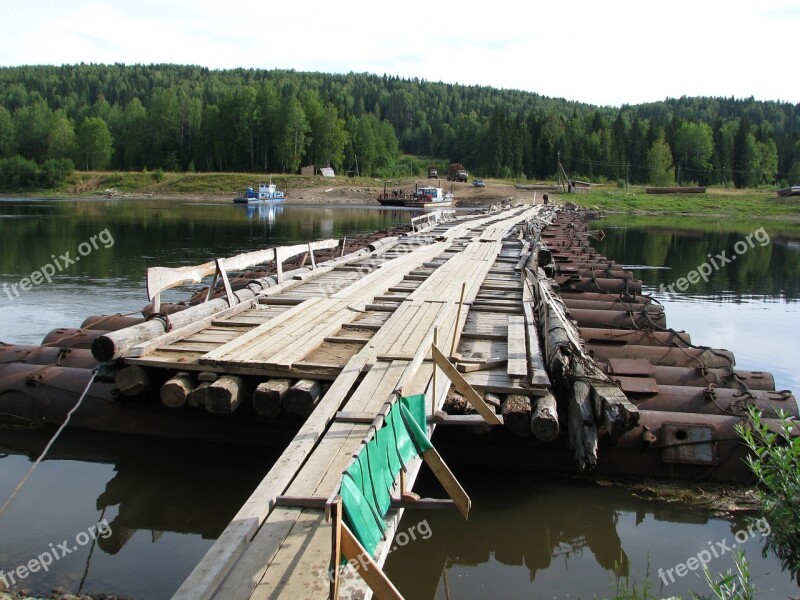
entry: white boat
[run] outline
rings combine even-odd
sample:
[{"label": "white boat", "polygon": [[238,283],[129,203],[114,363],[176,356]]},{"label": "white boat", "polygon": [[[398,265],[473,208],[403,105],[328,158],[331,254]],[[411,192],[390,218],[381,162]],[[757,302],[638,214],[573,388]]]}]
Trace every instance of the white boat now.
[{"label": "white boat", "polygon": [[282,202],[285,198],[285,192],[277,189],[276,185],[271,182],[269,184],[263,183],[259,184],[258,191],[254,190],[251,186],[247,188],[244,195],[233,199],[233,203],[279,202]]}]

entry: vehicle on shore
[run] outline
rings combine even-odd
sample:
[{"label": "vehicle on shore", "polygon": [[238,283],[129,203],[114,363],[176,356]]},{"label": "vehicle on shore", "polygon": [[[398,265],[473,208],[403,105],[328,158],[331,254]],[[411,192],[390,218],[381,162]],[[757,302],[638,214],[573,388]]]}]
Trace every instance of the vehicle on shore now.
[{"label": "vehicle on shore", "polygon": [[461,163],[453,163],[448,166],[448,171],[447,180],[450,181],[463,182],[467,183],[469,173]]}]

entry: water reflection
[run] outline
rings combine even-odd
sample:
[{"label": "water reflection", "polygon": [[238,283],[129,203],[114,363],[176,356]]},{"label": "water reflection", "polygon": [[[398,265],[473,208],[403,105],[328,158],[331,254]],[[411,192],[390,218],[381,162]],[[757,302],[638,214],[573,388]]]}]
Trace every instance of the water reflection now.
[{"label": "water reflection", "polygon": [[[74,539],[77,533],[106,518],[112,533],[54,563],[48,572],[33,574],[24,583],[26,589],[45,591],[57,585],[76,590],[113,591],[139,598],[168,598],[216,539],[276,459],[276,452],[260,449],[230,447],[100,434],[66,432],[61,436],[0,522],[0,568],[11,569],[48,549],[50,543]],[[21,457],[35,458],[40,453],[53,431],[5,431],[0,432],[0,451],[7,455],[0,470],[0,496],[4,501],[29,463]],[[121,570],[110,563],[111,555],[118,555],[126,566]],[[36,518],[38,526],[20,531],[24,524]],[[41,484],[46,480],[47,493],[42,495]],[[153,570],[153,562],[161,564]]]},{"label": "water reflection", "polygon": [[[681,225],[675,224],[674,219],[652,217],[627,219],[625,226],[618,226],[619,217],[599,220],[593,226],[604,230],[607,237],[593,244],[603,254],[620,264],[670,267],[666,270],[644,270],[635,272],[646,284],[671,297],[692,297],[732,302],[754,297],[796,301],[800,296],[800,228],[795,229],[779,223],[765,222],[746,224],[730,229],[716,221],[685,218]],[[673,284],[694,271],[702,276],[677,291]]]},{"label": "water reflection", "polygon": [[278,205],[271,203],[257,203],[245,205],[243,207],[246,211],[247,217],[251,219],[257,219],[258,221],[265,222],[272,228],[276,221],[276,217],[284,212],[284,205]]},{"label": "water reflection", "polygon": [[[643,282],[643,292],[652,295],[664,305],[668,327],[690,332],[694,343],[733,350],[739,369],[771,371],[775,376],[777,389],[800,390],[800,374],[795,359],[800,348],[797,326],[800,311],[800,226],[777,222],[729,223],[704,219],[655,217],[612,217],[593,222],[593,228],[602,228],[606,236],[593,244],[600,252],[620,264],[669,268],[636,270],[633,274]],[[706,281],[701,277],[681,290],[672,285],[711,260],[724,252],[727,258],[737,257],[716,269],[712,269]],[[755,242],[743,252],[741,243],[749,237]],[[762,227],[768,239],[763,235],[756,237]]]},{"label": "water reflection", "polygon": [[[66,326],[77,327],[88,314],[139,311],[146,303],[145,274],[148,267],[202,264],[214,257],[229,256],[270,246],[369,233],[400,224],[408,224],[413,213],[406,210],[346,206],[268,205],[240,206],[231,202],[217,203],[156,199],[98,199],[42,200],[0,199],[0,309],[6,317],[0,325],[0,340],[15,343],[38,343],[52,328]],[[67,252],[75,259],[81,244],[107,230],[114,243],[108,247],[102,243],[90,253],[55,273],[51,282],[45,281],[26,291],[8,294],[3,292]]]},{"label": "water reflection", "polygon": [[[583,481],[545,479],[510,471],[479,471],[457,467],[456,474],[473,500],[469,521],[465,521],[454,511],[406,511],[398,531],[406,531],[416,523],[426,521],[432,533],[428,539],[417,539],[389,554],[387,573],[405,597],[450,599],[517,598],[611,598],[616,581],[644,582],[648,578],[660,597],[708,591],[696,571],[663,584],[657,570],[673,568],[718,541],[735,545],[734,534],[749,527],[745,518],[727,520],[711,517],[686,506],[636,498],[620,488]],[[798,591],[789,574],[781,574],[778,560],[770,554],[765,558],[760,554],[765,540],[756,528],[742,544],[760,590],[759,598],[784,598]],[[441,497],[443,491],[427,476],[417,488],[422,494]],[[731,554],[721,555],[709,565],[715,573],[733,567]]]}]

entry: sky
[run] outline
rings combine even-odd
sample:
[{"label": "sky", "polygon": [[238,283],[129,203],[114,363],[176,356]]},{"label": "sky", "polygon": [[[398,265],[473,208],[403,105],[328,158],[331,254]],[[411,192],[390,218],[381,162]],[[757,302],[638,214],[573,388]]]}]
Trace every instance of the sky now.
[{"label": "sky", "polygon": [[288,69],[334,73],[365,72],[472,85],[521,90],[598,105],[636,104],[686,96],[715,96],[800,102],[799,53],[795,33],[800,25],[800,3],[787,0],[671,0],[643,0],[459,1],[345,2],[247,0],[0,0],[0,67],[33,64],[117,63],[132,64],[172,63],[201,65],[213,69],[238,68]]}]

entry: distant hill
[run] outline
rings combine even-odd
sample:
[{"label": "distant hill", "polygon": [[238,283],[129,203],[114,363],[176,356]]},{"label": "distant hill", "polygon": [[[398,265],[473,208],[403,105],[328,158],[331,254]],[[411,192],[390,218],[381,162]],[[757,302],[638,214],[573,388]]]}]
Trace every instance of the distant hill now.
[{"label": "distant hill", "polygon": [[70,158],[81,169],[241,171],[295,172],[300,165],[313,163],[374,176],[389,176],[402,172],[399,153],[435,157],[441,167],[452,161],[463,162],[473,174],[544,180],[555,175],[558,157],[571,176],[594,180],[629,180],[634,183],[650,182],[655,169],[683,183],[717,184],[723,181],[749,187],[800,178],[800,105],[730,98],[682,98],[621,108],[592,106],[522,91],[458,85],[367,74],[340,75],[276,70],[235,69],[218,71],[196,66],[170,65],[84,65],[0,67],[0,159],[18,154],[42,164],[47,159]]}]

